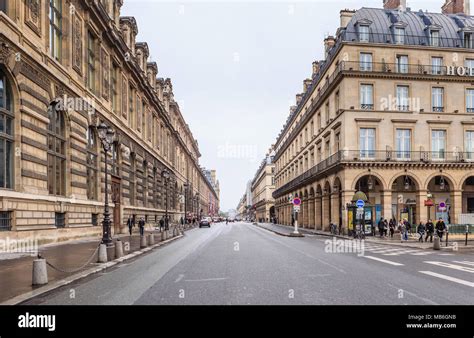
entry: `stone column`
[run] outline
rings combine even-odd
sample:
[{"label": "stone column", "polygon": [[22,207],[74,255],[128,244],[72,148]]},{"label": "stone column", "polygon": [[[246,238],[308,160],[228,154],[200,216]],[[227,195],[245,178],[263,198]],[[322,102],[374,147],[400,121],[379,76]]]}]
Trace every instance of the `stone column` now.
[{"label": "stone column", "polygon": [[315,214],[314,197],[311,197],[309,200],[309,220],[308,224],[309,228],[314,229],[315,223]]},{"label": "stone column", "polygon": [[321,196],[319,196],[315,198],[315,226],[316,230],[321,230],[322,228],[321,220],[322,210]]},{"label": "stone column", "polygon": [[344,208],[343,207],[342,218],[342,224],[343,232],[344,234],[348,234],[348,224],[349,220],[348,219],[348,215],[347,204],[350,204],[355,191],[351,190],[343,190],[342,193],[341,202]]},{"label": "stone column", "polygon": [[385,219],[390,220],[392,217],[392,191],[390,190],[385,190],[381,192],[382,206],[382,215]]},{"label": "stone column", "polygon": [[462,193],[461,189],[456,191],[452,191],[451,194],[451,202],[450,215],[451,219],[450,219],[452,224],[459,224],[460,220],[459,221],[459,216],[462,212]]},{"label": "stone column", "polygon": [[338,225],[339,225],[339,214],[340,210],[339,201],[339,191],[335,192],[330,195],[331,203],[330,218],[330,222],[334,223]]},{"label": "stone column", "polygon": [[421,221],[425,223],[426,223],[428,215],[427,211],[427,207],[424,204],[424,202],[427,198],[427,190],[418,190],[416,194],[416,201],[417,205],[416,212],[416,222],[417,223],[412,226],[417,226],[420,222]]},{"label": "stone column", "polygon": [[322,212],[323,218],[322,229],[323,231],[327,231],[329,229],[330,217],[330,211],[331,213],[330,206],[330,196],[329,194],[325,194],[322,198]]}]

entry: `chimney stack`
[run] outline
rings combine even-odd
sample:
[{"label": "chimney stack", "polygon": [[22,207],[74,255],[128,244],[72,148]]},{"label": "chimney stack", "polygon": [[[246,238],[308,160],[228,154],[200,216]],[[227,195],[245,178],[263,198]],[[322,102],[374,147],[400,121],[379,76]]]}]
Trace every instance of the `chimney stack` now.
[{"label": "chimney stack", "polygon": [[305,79],[303,82],[303,91],[305,94],[310,87],[312,83],[312,80],[310,79]]},{"label": "chimney stack", "polygon": [[303,97],[303,94],[296,94],[296,105],[298,106],[301,101]]},{"label": "chimney stack", "polygon": [[403,11],[406,10],[406,0],[383,0],[383,5],[384,9],[396,10],[398,9]]},{"label": "chimney stack", "polygon": [[346,28],[351,19],[355,12],[355,10],[354,10],[345,9],[340,11],[340,28]]},{"label": "chimney stack", "polygon": [[324,39],[325,54],[325,58],[327,59],[329,54],[329,50],[335,45],[335,40],[334,36],[328,36],[328,37]]},{"label": "chimney stack", "polygon": [[443,14],[457,14],[462,13],[468,15],[470,14],[470,1],[468,0],[446,0],[445,4],[443,5],[441,9]]},{"label": "chimney stack", "polygon": [[320,62],[318,61],[314,61],[312,64],[312,77],[314,78],[318,73],[320,69]]}]

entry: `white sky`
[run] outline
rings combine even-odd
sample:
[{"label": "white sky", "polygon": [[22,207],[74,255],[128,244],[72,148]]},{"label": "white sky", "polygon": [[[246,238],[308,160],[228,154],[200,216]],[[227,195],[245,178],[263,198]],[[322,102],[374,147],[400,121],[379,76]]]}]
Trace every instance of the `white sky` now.
[{"label": "white sky", "polygon": [[[221,188],[221,211],[236,207],[245,190],[246,182],[254,176],[255,172],[269,147],[274,142],[288,115],[290,105],[294,104],[296,94],[302,91],[302,81],[311,75],[312,61],[323,59],[323,40],[326,35],[335,33],[339,23],[339,11],[344,8],[355,9],[362,7],[382,7],[382,0],[340,1],[311,1],[307,0],[292,2],[264,0],[253,2],[218,0],[204,2],[196,0],[177,1],[169,0],[125,0],[121,15],[136,17],[139,32],[137,42],[143,41],[148,43],[152,60],[158,62],[159,76],[172,79],[174,93],[184,116],[198,142],[202,156],[200,160],[202,166],[216,169]],[[420,9],[439,12],[444,0],[407,1],[407,6],[414,10]]]}]

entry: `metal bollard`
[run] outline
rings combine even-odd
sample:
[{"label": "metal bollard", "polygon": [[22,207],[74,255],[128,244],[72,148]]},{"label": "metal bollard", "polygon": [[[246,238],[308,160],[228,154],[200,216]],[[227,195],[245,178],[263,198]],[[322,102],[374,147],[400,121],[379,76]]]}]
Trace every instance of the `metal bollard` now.
[{"label": "metal bollard", "polygon": [[433,249],[436,250],[440,250],[441,248],[440,242],[440,238],[436,235],[434,237],[433,245]]},{"label": "metal bollard", "polygon": [[123,256],[123,244],[121,240],[119,239],[118,238],[115,244],[115,258],[119,258]]},{"label": "metal bollard", "polygon": [[107,261],[107,248],[106,244],[100,244],[99,248],[98,257],[98,262],[101,263],[106,263]]},{"label": "metal bollard", "polygon": [[140,248],[144,248],[147,247],[147,242],[146,237],[147,236],[144,235],[140,236]]},{"label": "metal bollard", "polygon": [[44,258],[38,258],[33,261],[32,283],[32,285],[43,285],[48,283],[48,279],[46,261]]},{"label": "metal bollard", "polygon": [[148,239],[148,243],[150,246],[155,244],[154,235],[155,234],[149,234]]}]

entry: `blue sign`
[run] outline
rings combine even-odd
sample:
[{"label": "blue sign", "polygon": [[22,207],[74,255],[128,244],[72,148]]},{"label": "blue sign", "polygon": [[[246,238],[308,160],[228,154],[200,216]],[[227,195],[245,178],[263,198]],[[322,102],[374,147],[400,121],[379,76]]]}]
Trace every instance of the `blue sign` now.
[{"label": "blue sign", "polygon": [[364,201],[359,199],[358,201],[357,199],[356,206],[359,208],[363,208],[365,204],[365,203]]}]

